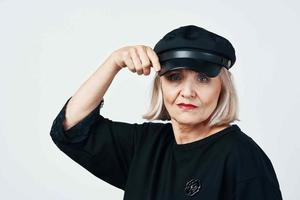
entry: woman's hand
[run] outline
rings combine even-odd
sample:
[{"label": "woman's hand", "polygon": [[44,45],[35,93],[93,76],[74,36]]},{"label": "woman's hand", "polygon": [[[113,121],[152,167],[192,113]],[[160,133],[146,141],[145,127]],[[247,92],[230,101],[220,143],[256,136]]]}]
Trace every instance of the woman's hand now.
[{"label": "woman's hand", "polygon": [[129,70],[135,73],[135,72],[139,75],[143,74],[145,75],[149,75],[150,73],[150,67],[153,67],[158,72],[161,68],[158,57],[154,50],[151,47],[142,45],[136,45],[134,46],[126,46],[119,49],[113,52],[110,56],[110,58],[118,69],[121,69],[127,66]]}]

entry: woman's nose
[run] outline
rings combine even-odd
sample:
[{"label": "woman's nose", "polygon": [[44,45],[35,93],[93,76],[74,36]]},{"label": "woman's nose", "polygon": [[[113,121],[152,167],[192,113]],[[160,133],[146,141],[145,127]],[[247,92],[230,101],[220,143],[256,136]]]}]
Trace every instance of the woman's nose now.
[{"label": "woman's nose", "polygon": [[195,88],[192,82],[187,82],[185,83],[184,83],[182,88],[181,93],[182,96],[187,98],[191,97],[195,97],[196,93]]}]

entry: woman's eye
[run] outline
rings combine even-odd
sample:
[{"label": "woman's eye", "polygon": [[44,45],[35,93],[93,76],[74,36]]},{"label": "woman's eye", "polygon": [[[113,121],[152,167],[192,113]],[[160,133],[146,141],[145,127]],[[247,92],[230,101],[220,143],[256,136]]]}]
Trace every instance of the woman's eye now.
[{"label": "woman's eye", "polygon": [[167,79],[171,81],[174,81],[179,80],[180,76],[177,74],[172,74],[168,76],[167,75]]},{"label": "woman's eye", "polygon": [[199,75],[199,79],[204,82],[208,82],[210,80],[206,75],[200,74]]}]

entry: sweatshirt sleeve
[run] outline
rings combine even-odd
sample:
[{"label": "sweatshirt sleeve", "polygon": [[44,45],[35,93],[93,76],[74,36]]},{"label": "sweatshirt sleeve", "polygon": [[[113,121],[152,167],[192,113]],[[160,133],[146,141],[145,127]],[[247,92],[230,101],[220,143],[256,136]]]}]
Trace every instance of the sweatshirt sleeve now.
[{"label": "sweatshirt sleeve", "polygon": [[95,109],[91,111],[88,115],[75,125],[66,131],[63,127],[63,122],[65,118],[65,111],[67,103],[73,97],[70,97],[66,102],[54,120],[51,127],[50,136],[57,147],[69,157],[97,177],[106,182],[120,189],[124,190],[131,161],[134,155],[137,139],[144,130],[146,123],[140,124],[135,123],[133,124],[122,122],[113,121],[100,115],[100,109],[104,103],[104,98]]},{"label": "sweatshirt sleeve", "polygon": [[262,176],[258,176],[247,180],[242,181],[237,184],[236,191],[232,200],[282,200],[282,197],[280,189],[275,185],[269,181],[266,177]]}]

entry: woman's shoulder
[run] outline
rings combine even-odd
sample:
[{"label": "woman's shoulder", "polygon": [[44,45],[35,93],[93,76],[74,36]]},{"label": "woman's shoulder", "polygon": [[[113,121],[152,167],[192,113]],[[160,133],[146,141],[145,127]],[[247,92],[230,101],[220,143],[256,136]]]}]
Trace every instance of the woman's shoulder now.
[{"label": "woman's shoulder", "polygon": [[278,185],[277,177],[272,163],[270,159],[263,149],[255,140],[242,130],[239,128],[237,132],[231,138],[232,146],[229,158],[229,166],[235,171],[237,180],[235,181],[239,182],[252,179],[253,178],[262,177],[266,178],[275,185]]},{"label": "woman's shoulder", "polygon": [[261,146],[249,135],[239,127],[236,125],[234,125],[238,127],[238,129],[235,129],[236,134],[233,134],[233,137],[231,138],[232,142],[232,149],[239,158],[245,158],[245,160],[247,160],[251,159],[251,161],[258,164],[262,162],[262,161],[269,160],[269,158]]},{"label": "woman's shoulder", "polygon": [[155,138],[162,137],[168,134],[161,134],[162,132],[166,132],[170,126],[170,123],[166,123],[151,121],[146,121],[140,124],[143,128],[140,130],[139,135],[140,139],[143,140],[148,140],[148,142],[149,142],[154,139],[155,141]]},{"label": "woman's shoulder", "polygon": [[165,123],[153,121],[145,121],[147,122],[143,122],[143,124],[146,128],[147,129],[146,131],[147,133],[151,133],[153,136],[153,133],[159,133],[164,130],[169,128],[170,126],[171,128],[171,123]]}]

